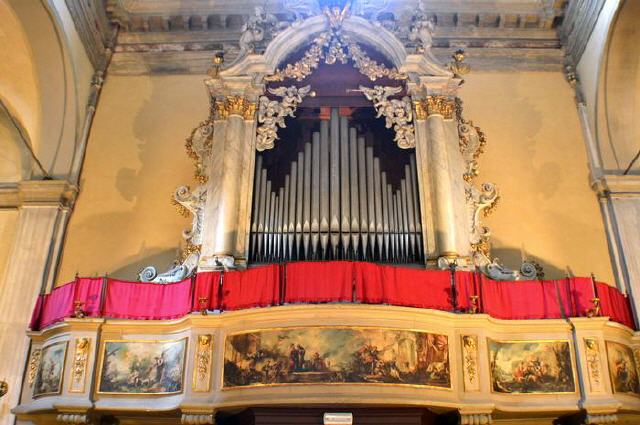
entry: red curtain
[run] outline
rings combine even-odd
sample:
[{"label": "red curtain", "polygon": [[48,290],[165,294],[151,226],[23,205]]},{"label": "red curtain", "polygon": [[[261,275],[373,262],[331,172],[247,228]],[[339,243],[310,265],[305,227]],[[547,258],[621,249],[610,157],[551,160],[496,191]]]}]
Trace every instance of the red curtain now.
[{"label": "red curtain", "polygon": [[334,302],[347,302],[352,301],[353,293],[354,263],[345,261],[335,261],[331,262],[300,262],[287,264],[285,270],[285,293],[284,302],[289,303],[311,303]]},{"label": "red curtain", "polygon": [[53,289],[50,294],[44,295],[40,297],[36,305],[36,309],[40,307],[39,317],[32,316],[31,329],[40,329],[62,320],[65,318],[73,316],[75,308],[75,301],[82,301],[81,308],[88,317],[100,317],[100,304],[103,281],[103,278],[79,278],[74,281]]},{"label": "red curtain", "polygon": [[280,298],[280,265],[270,265],[268,266],[258,267],[242,271],[238,271],[226,272],[223,277],[222,294],[222,310],[234,310],[258,307],[265,307],[279,304]]},{"label": "red curtain", "polygon": [[74,300],[78,300],[83,302],[82,309],[86,316],[91,317],[101,317],[101,308],[102,292],[105,279],[101,277],[96,278],[78,278],[76,281]]},{"label": "red curtain", "polygon": [[458,310],[466,312],[470,310],[472,306],[471,301],[471,296],[478,296],[477,302],[478,312],[482,312],[482,300],[480,296],[481,286],[479,274],[473,272],[463,271],[455,272],[456,299]]},{"label": "red curtain", "polygon": [[361,302],[370,303],[382,303],[401,306],[416,307],[452,311],[450,276],[449,271],[431,270],[426,270],[388,266],[366,263],[355,263],[356,299]]},{"label": "red curtain", "polygon": [[192,305],[192,290],[191,279],[187,279],[180,282],[169,284],[145,283],[138,283],[109,279],[107,286],[104,316],[112,318],[154,320],[179,318],[189,313]]},{"label": "red curtain", "polygon": [[521,281],[517,282],[501,281],[494,281],[481,276],[481,295],[483,312],[493,317],[501,319],[541,319],[562,318],[566,314],[561,306],[559,294],[559,284],[555,281]]},{"label": "red curtain", "polygon": [[634,329],[635,327],[630,304],[629,299],[623,294],[615,288],[603,283],[598,282],[597,285],[598,296],[600,299],[601,311],[601,315],[610,317],[610,319]]},{"label": "red curtain", "polygon": [[203,272],[197,274],[195,280],[195,287],[192,307],[192,311],[200,311],[202,308],[199,299],[206,296],[207,300],[204,307],[208,310],[216,310],[220,309],[220,280],[222,273],[220,272]]},{"label": "red curtain", "polygon": [[75,289],[75,281],[54,288],[49,294],[44,295],[42,310],[39,322],[36,328],[41,329],[72,315],[74,310],[73,300]]}]

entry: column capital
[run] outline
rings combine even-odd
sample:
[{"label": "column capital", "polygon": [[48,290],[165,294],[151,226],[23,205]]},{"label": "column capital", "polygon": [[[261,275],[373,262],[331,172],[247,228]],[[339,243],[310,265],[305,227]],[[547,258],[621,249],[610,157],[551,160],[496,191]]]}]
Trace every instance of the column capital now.
[{"label": "column capital", "polygon": [[640,175],[620,175],[606,174],[593,181],[592,186],[593,190],[600,196],[610,195],[616,197],[640,197]]},{"label": "column capital", "polygon": [[213,103],[213,109],[214,119],[219,120],[224,120],[232,115],[236,115],[246,120],[250,120],[254,119],[256,111],[256,102],[250,100],[246,97],[238,95],[231,95],[216,99]]},{"label": "column capital", "polygon": [[65,180],[30,180],[6,185],[0,185],[0,208],[15,208],[31,206],[56,206],[72,208],[78,193],[78,187]]}]

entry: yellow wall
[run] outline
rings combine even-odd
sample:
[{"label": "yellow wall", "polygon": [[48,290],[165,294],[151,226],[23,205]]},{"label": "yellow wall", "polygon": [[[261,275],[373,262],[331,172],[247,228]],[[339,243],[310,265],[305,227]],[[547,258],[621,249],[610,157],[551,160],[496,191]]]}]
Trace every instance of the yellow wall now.
[{"label": "yellow wall", "polygon": [[161,269],[172,264],[182,240],[181,231],[190,226],[190,220],[178,215],[170,202],[173,191],[179,185],[193,183],[193,166],[184,149],[184,141],[193,127],[208,116],[208,100],[201,76],[137,76],[133,77],[109,76],[103,90],[90,137],[80,184],[80,194],[68,228],[58,280],[59,284],[73,279],[76,272],[82,275],[109,274],[118,278],[134,279],[138,270],[147,265],[155,265]]},{"label": "yellow wall", "polygon": [[[577,276],[594,272],[599,279],[613,282],[602,220],[595,195],[589,188],[587,160],[571,89],[560,73],[477,73],[469,74],[461,93],[465,107],[465,116],[485,131],[488,141],[485,153],[481,156],[479,181],[492,181],[501,189],[502,199],[494,214],[485,221],[493,231],[493,253],[510,266],[518,266],[523,248],[528,258],[537,260],[544,266],[547,278],[562,277],[569,267]],[[81,193],[69,226],[58,283],[69,281],[77,271],[83,275],[109,273],[117,277],[133,279],[140,268],[152,264],[161,268],[170,265],[181,242],[181,230],[189,225],[189,220],[178,216],[170,203],[170,196],[175,186],[192,182],[193,168],[184,151],[184,139],[207,114],[208,102],[201,76],[108,76],[100,102],[89,144],[82,179]]]},{"label": "yellow wall", "polygon": [[614,283],[604,228],[596,196],[589,186],[588,161],[571,88],[560,73],[532,72],[506,73],[477,73],[469,74],[461,91],[465,115],[485,132],[488,142],[484,153],[480,158],[480,175],[477,180],[494,182],[502,193],[496,211],[485,221],[492,230],[493,254],[509,265],[517,266],[523,250],[527,258],[534,259],[544,266],[546,278],[562,277],[567,272],[583,276],[593,272],[598,279]]}]

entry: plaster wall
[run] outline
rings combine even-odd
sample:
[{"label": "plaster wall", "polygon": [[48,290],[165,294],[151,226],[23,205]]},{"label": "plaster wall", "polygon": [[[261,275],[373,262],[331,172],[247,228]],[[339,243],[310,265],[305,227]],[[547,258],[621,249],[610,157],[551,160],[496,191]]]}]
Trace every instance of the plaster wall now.
[{"label": "plaster wall", "polygon": [[[483,129],[488,139],[486,151],[480,158],[480,181],[492,181],[501,188],[502,198],[494,214],[485,220],[493,232],[493,254],[512,267],[519,264],[523,249],[527,258],[537,260],[544,266],[547,278],[564,277],[567,270],[577,275],[595,274],[598,279],[614,284],[602,221],[596,197],[589,187],[587,159],[572,92],[561,73],[529,72],[493,73],[473,72],[460,92],[465,108],[465,116]],[[170,196],[177,185],[193,183],[193,166],[184,149],[184,140],[193,128],[207,116],[208,102],[201,76],[109,76],[104,87],[93,126],[82,176],[80,194],[68,228],[58,282],[70,281],[76,272],[82,275],[109,274],[117,278],[134,279],[138,270],[149,264],[162,268],[170,265],[181,242],[181,233],[191,222],[177,215],[170,202]]]},{"label": "plaster wall", "polygon": [[161,269],[172,264],[182,240],[181,231],[189,226],[190,220],[177,214],[170,201],[176,186],[193,183],[194,168],[184,149],[184,141],[194,127],[208,116],[208,97],[202,82],[203,76],[109,76],[105,82],[91,132],[80,182],[80,194],[70,221],[57,282],[62,283],[73,279],[76,272],[82,275],[108,274],[117,278],[133,279],[141,268],[151,264]]},{"label": "plaster wall", "polygon": [[485,221],[492,231],[493,255],[499,258],[507,265],[516,266],[523,256],[543,264],[546,278],[562,278],[568,273],[585,276],[593,272],[598,279],[614,284],[603,222],[595,193],[589,188],[588,161],[573,96],[573,91],[561,73],[533,72],[505,73],[478,73],[469,75],[460,95],[464,102],[465,116],[483,129],[488,141],[480,160],[480,174],[478,181],[491,181],[500,188],[501,198],[496,209]]},{"label": "plaster wall", "polygon": [[[18,214],[18,210],[16,209],[4,208],[0,210],[0,241],[13,241],[17,226]],[[0,243],[0,283],[2,282],[5,269],[8,261],[12,243]]]}]

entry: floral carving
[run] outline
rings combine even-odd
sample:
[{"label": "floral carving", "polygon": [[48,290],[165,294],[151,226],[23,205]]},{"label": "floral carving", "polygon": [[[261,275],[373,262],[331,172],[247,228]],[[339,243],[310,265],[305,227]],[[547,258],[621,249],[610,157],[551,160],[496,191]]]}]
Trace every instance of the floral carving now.
[{"label": "floral carving", "polygon": [[213,134],[213,124],[210,119],[199,124],[199,126],[193,129],[189,137],[186,139],[185,146],[188,156],[194,161],[195,169],[195,178],[198,183],[205,184],[208,178],[207,173],[207,166],[208,160],[211,150],[211,145]]},{"label": "floral carving", "polygon": [[285,117],[295,117],[294,113],[298,106],[306,96],[314,96],[310,86],[299,88],[293,86],[287,87],[269,88],[268,91],[273,95],[282,98],[280,101],[270,99],[266,96],[259,97],[258,114],[258,123],[256,143],[256,150],[261,151],[273,148],[275,140],[278,140],[277,129],[286,127],[285,122]]},{"label": "floral carving", "polygon": [[207,334],[198,336],[198,344],[196,354],[196,366],[194,371],[193,386],[194,391],[208,391],[209,387],[209,378],[211,365],[212,335]]},{"label": "floral carving", "polygon": [[463,360],[464,364],[465,381],[476,387],[477,369],[477,362],[478,352],[477,354],[478,344],[477,337],[470,335],[463,335],[462,338]]},{"label": "floral carving", "polygon": [[585,338],[584,342],[586,350],[585,357],[586,355],[586,361],[592,388],[595,387],[600,387],[601,383],[601,366],[599,350],[599,345],[597,339],[593,338]]},{"label": "floral carving", "polygon": [[77,338],[75,345],[75,351],[72,370],[72,391],[84,391],[84,379],[86,366],[90,344],[90,339],[86,338]]},{"label": "floral carving", "polygon": [[394,139],[400,148],[411,148],[415,147],[415,133],[413,123],[413,118],[412,105],[410,99],[406,96],[401,99],[389,99],[389,97],[397,94],[402,91],[402,87],[376,86],[371,88],[360,86],[360,89],[368,100],[372,101],[377,114],[377,118],[384,116],[386,121],[386,128],[393,128],[396,134]]},{"label": "floral carving", "polygon": [[32,387],[36,376],[37,370],[39,366],[42,352],[41,349],[34,349],[31,353],[28,369],[28,383],[30,387]]}]

